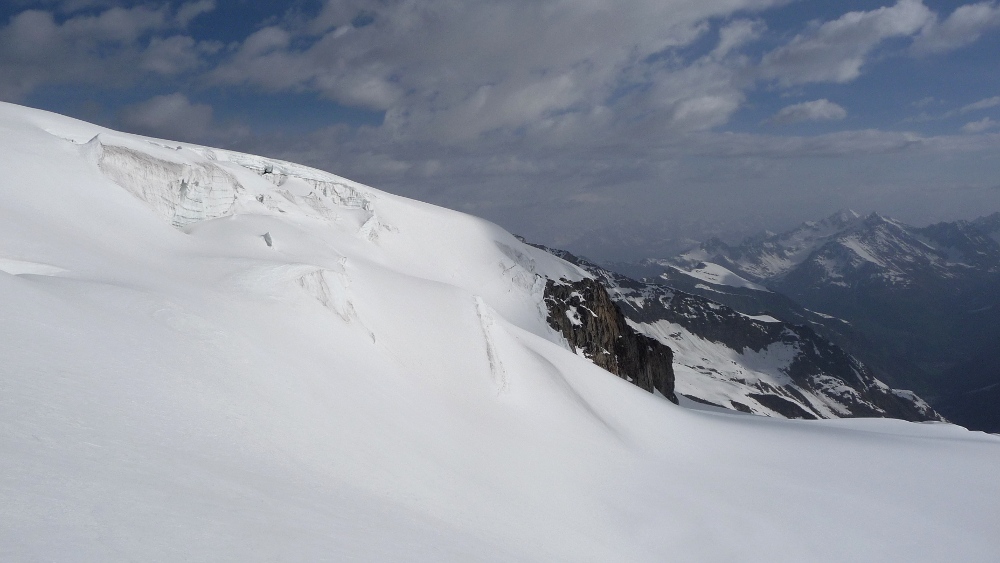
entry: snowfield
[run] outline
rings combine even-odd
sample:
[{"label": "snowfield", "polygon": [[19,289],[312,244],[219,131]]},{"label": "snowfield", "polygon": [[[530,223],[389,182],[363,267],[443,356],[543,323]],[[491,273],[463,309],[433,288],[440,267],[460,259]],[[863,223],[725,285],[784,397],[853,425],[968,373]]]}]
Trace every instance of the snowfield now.
[{"label": "snowfield", "polygon": [[915,424],[890,420],[793,421],[678,407],[613,376],[572,352],[546,322],[542,294],[545,278],[579,279],[586,273],[480,219],[388,194],[329,174],[284,162],[128,135],[36,110],[0,103],[0,479],[0,561],[597,561],[995,561],[1000,550],[1000,438],[946,424]]}]

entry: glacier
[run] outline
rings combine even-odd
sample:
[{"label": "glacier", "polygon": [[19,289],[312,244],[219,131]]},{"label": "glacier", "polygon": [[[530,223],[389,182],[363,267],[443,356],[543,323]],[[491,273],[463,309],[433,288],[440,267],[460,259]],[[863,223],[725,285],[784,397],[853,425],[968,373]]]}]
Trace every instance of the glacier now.
[{"label": "glacier", "polygon": [[5,169],[0,195],[0,554],[4,561],[646,561],[995,561],[1000,543],[999,437],[943,423],[917,424],[894,420],[785,420],[677,406],[609,374],[574,352],[546,322],[542,296],[547,279],[581,280],[588,272],[522,242],[488,221],[390,194],[320,171],[274,159],[121,133],[42,111],[0,103],[0,153]]}]

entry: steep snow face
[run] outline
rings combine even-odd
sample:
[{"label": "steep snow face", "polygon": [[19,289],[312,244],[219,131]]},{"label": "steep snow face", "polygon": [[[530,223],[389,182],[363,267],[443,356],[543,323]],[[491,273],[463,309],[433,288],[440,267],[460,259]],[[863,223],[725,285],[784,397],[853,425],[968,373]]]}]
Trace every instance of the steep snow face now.
[{"label": "steep snow face", "polygon": [[[298,251],[306,243],[301,239],[323,233],[320,240],[341,270],[349,255],[376,262],[383,266],[487,296],[491,304],[528,329],[557,339],[544,323],[544,312],[540,310],[541,293],[547,278],[579,279],[586,274],[546,253],[523,245],[507,232],[483,220],[390,195],[325,172],[274,159],[127,135],[43,115],[34,116],[41,126],[69,147],[76,145],[82,158],[77,161],[95,181],[114,185],[130,194],[162,219],[190,235],[246,251],[246,245],[267,247],[283,255],[291,254],[306,262],[309,258]],[[261,230],[248,241],[242,231],[248,228]],[[289,224],[296,226],[296,232],[289,232]]]},{"label": "steep snow face", "polygon": [[[569,351],[546,322],[541,298],[545,279],[583,279],[581,269],[524,244],[489,222],[387,194],[329,174],[268,159],[125,135],[43,112],[0,103],[0,152],[7,180],[0,184],[0,547],[4,560],[141,561],[662,561],[665,555],[695,561],[993,560],[997,551],[998,439],[949,425],[919,425],[893,421],[787,421],[687,410],[632,386]],[[103,149],[137,151],[113,166],[95,157],[95,136]]]}]

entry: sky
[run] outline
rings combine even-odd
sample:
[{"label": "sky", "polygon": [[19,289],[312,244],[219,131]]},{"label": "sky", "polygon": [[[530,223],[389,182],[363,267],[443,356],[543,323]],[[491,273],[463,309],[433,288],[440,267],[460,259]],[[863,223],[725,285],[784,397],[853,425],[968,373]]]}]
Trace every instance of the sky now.
[{"label": "sky", "polygon": [[918,225],[1000,212],[1000,0],[977,2],[918,0],[367,0],[223,1],[5,0],[0,7],[0,100],[53,111],[129,132],[250,152],[310,165],[395,193],[485,217],[530,240],[575,251],[602,261],[669,255],[711,235],[734,241],[765,229],[777,231],[848,208],[864,213],[875,211]]}]

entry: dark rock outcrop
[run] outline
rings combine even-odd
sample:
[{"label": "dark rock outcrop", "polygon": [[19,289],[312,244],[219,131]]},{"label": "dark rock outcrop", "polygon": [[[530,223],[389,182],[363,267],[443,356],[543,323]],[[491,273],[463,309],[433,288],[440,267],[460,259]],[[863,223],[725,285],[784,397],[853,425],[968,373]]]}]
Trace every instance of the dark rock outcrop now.
[{"label": "dark rock outcrop", "polygon": [[625,317],[612,300],[606,289],[594,279],[584,279],[576,282],[547,280],[544,297],[548,310],[548,323],[565,337],[569,344],[604,369],[650,392],[657,390],[670,400],[676,403],[677,399],[674,393],[674,375],[672,365],[673,354],[669,347],[653,339],[638,333],[626,323]]},{"label": "dark rock outcrop", "polygon": [[777,395],[770,395],[751,393],[748,396],[769,408],[787,418],[794,419],[806,419],[813,420],[817,418],[814,414],[804,409],[796,403]]}]

